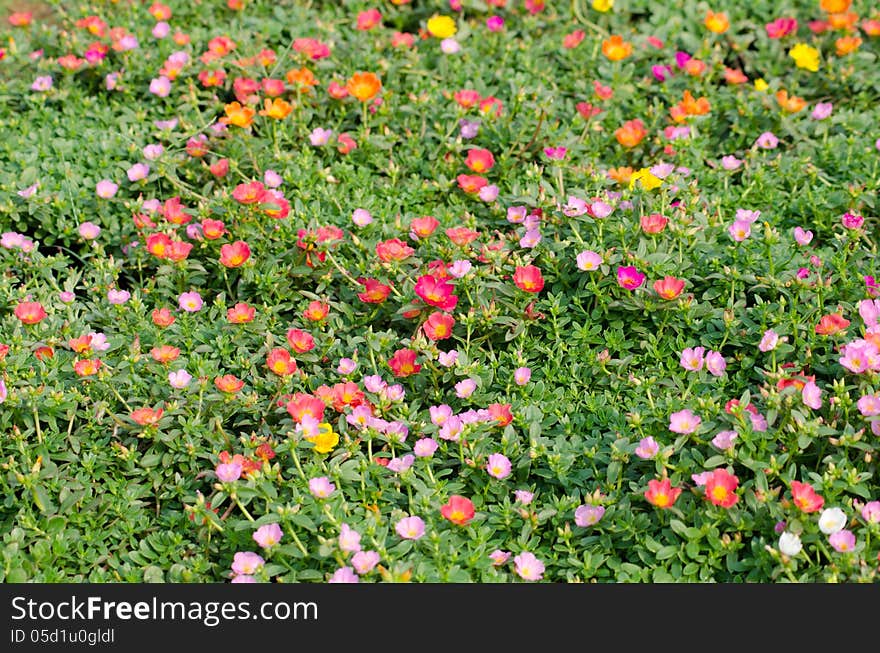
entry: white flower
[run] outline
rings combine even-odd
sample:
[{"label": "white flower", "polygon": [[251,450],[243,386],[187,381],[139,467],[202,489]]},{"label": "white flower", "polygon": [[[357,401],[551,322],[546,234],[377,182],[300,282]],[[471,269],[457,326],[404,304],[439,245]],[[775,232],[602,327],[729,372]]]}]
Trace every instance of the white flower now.
[{"label": "white flower", "polygon": [[778,547],[781,553],[790,557],[796,556],[802,549],[802,543],[798,534],[787,532],[782,533],[779,539]]},{"label": "white flower", "polygon": [[841,530],[846,526],[847,520],[847,516],[841,508],[837,507],[824,509],[819,517],[818,525],[822,532],[829,535],[837,532]]}]

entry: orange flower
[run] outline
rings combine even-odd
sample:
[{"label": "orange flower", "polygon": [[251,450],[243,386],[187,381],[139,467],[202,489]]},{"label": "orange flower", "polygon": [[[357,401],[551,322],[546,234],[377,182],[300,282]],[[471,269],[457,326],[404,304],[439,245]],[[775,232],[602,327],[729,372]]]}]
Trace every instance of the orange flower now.
[{"label": "orange flower", "polygon": [[607,174],[609,178],[615,181],[619,184],[624,185],[628,184],[634,172],[634,168],[627,166],[622,166],[620,167],[612,168],[608,170]]},{"label": "orange flower", "polygon": [[822,335],[833,335],[845,329],[849,326],[850,322],[839,313],[832,313],[826,315],[821,318],[819,323],[815,328],[815,333]]},{"label": "orange flower", "polygon": [[169,345],[164,345],[152,348],[150,353],[152,358],[157,362],[163,363],[163,364],[172,362],[178,358],[180,353],[179,348]]},{"label": "orange flower", "polygon": [[259,112],[259,115],[269,117],[275,119],[280,120],[288,116],[291,112],[293,108],[291,104],[281,98],[275,98],[273,101],[267,98],[265,101],[265,108]]},{"label": "orange flower", "polygon": [[346,88],[349,93],[361,102],[367,102],[377,95],[381,89],[381,81],[373,72],[357,72],[347,81]]},{"label": "orange flower", "polygon": [[858,14],[851,12],[846,12],[844,13],[836,13],[828,15],[828,23],[832,29],[837,30],[854,31],[854,30],[859,18]]},{"label": "orange flower", "polygon": [[224,106],[226,115],[220,118],[220,123],[229,124],[244,128],[248,127],[252,124],[255,113],[254,109],[246,106],[242,106],[238,101],[234,101]]},{"label": "orange flower", "polygon": [[723,12],[715,12],[708,10],[704,20],[704,24],[711,32],[719,34],[726,32],[729,28],[730,24],[727,14]]},{"label": "orange flower", "polygon": [[312,71],[304,67],[299,69],[291,69],[286,74],[286,79],[288,83],[305,91],[310,91],[312,86],[317,85],[317,81]]},{"label": "orange flower", "polygon": [[83,359],[81,360],[77,360],[74,364],[74,369],[77,375],[81,377],[90,376],[97,374],[103,363],[98,359]]},{"label": "orange flower", "polygon": [[820,6],[822,10],[830,14],[846,12],[850,7],[852,0],[820,0]]},{"label": "orange flower", "polygon": [[725,79],[728,84],[735,85],[748,82],[748,78],[742,71],[725,67],[724,74]]},{"label": "orange flower", "polygon": [[227,319],[229,323],[238,324],[248,323],[254,320],[255,314],[255,308],[243,302],[239,302],[227,310]]},{"label": "orange flower", "polygon": [[709,113],[711,106],[707,98],[703,95],[698,99],[694,98],[689,90],[685,90],[681,101],[670,109],[670,115],[675,122],[682,122],[690,116],[703,115]]},{"label": "orange flower", "polygon": [[844,56],[858,49],[862,43],[862,39],[857,36],[846,36],[837,39],[835,42],[836,52],[838,56]]},{"label": "orange flower", "polygon": [[781,90],[776,93],[776,98],[777,102],[784,111],[791,113],[797,112],[803,109],[807,104],[805,100],[797,96],[790,96],[786,90]]},{"label": "orange flower", "polygon": [[629,56],[632,52],[632,44],[623,40],[623,37],[619,35],[612,35],[602,43],[602,52],[609,60],[614,61],[621,60]]},{"label": "orange flower", "polygon": [[874,19],[867,19],[862,22],[861,27],[866,34],[870,36],[880,36],[880,20]]},{"label": "orange flower", "polygon": [[318,322],[324,319],[329,314],[329,304],[316,300],[310,302],[306,309],[304,310],[303,315],[304,319],[314,322]]},{"label": "orange flower", "polygon": [[654,282],[653,287],[659,296],[667,300],[672,300],[678,297],[684,289],[685,281],[672,276],[667,276],[662,279]]},{"label": "orange flower", "polygon": [[629,148],[635,147],[644,139],[647,134],[644,124],[640,119],[635,119],[626,122],[619,128],[614,133],[616,140],[623,146]]},{"label": "orange flower", "polygon": [[701,76],[707,67],[706,63],[701,60],[694,58],[690,58],[685,64],[684,69],[686,73],[692,76]]}]

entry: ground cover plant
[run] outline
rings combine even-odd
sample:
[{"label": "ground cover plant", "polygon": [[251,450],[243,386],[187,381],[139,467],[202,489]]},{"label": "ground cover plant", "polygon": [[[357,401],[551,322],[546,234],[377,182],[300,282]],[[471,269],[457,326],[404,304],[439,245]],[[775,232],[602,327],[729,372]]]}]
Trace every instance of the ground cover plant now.
[{"label": "ground cover plant", "polygon": [[6,582],[876,582],[880,560],[880,420],[880,279],[876,263],[880,166],[879,9],[865,0],[723,2],[622,0],[281,0],[4,2],[0,58],[0,535],[0,579]]}]

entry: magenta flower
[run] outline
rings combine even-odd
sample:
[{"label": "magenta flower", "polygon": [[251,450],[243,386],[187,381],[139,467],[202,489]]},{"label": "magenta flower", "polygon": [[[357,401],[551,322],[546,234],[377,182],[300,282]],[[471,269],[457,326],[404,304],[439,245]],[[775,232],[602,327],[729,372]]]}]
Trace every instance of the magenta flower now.
[{"label": "magenta flower", "polygon": [[242,473],[242,467],[240,463],[222,463],[217,465],[215,472],[218,480],[225,483],[229,482],[233,482],[239,479]]},{"label": "magenta flower", "polygon": [[693,413],[688,409],[685,409],[671,414],[669,428],[670,431],[682,434],[689,434],[695,432],[699,427],[701,423],[701,418]]},{"label": "magenta flower", "polygon": [[552,160],[561,160],[565,158],[567,152],[567,148],[562,146],[556,147],[548,147],[544,149],[545,155]]},{"label": "magenta flower", "polygon": [[359,551],[354,554],[350,561],[352,566],[357,574],[362,575],[369,573],[380,561],[380,555],[375,551]]},{"label": "magenta flower", "polygon": [[651,459],[659,453],[659,443],[651,436],[647,436],[642,438],[635,450],[635,454],[642,459]]},{"label": "magenta flower", "polygon": [[605,507],[598,505],[592,505],[587,504],[579,506],[575,511],[574,519],[577,526],[582,527],[588,527],[596,524],[603,516],[605,512]]},{"label": "magenta flower", "polygon": [[522,552],[514,558],[514,568],[516,574],[525,580],[532,581],[537,581],[542,579],[545,570],[545,566],[541,561],[537,559],[535,555],[529,552]]},{"label": "magenta flower", "polygon": [[644,283],[646,275],[640,272],[633,266],[619,266],[617,269],[617,281],[620,286],[628,290],[634,290]]},{"label": "magenta flower", "polygon": [[490,476],[500,480],[505,478],[510,475],[512,468],[511,461],[504,455],[500,453],[493,453],[488,456],[486,468]]},{"label": "magenta flower", "polygon": [[425,525],[423,520],[417,516],[409,516],[399,520],[395,526],[395,529],[399,536],[405,539],[418,540],[425,534]]},{"label": "magenta flower", "polygon": [[351,567],[343,566],[335,571],[329,579],[327,583],[359,583],[359,577],[354,572]]},{"label": "magenta flower", "polygon": [[280,524],[274,523],[262,525],[254,532],[252,537],[260,547],[267,549],[279,543],[282,538],[283,534]]},{"label": "magenta flower", "polygon": [[326,498],[333,494],[336,488],[336,486],[325,476],[320,477],[311,478],[308,483],[309,490],[312,495],[317,498]]},{"label": "magenta flower", "polygon": [[260,571],[265,564],[265,560],[258,554],[253,552],[236,552],[231,567],[232,571],[236,574],[241,575],[252,575]]},{"label": "magenta flower", "polygon": [[492,32],[497,32],[503,29],[504,19],[500,16],[494,15],[486,18],[486,25],[488,30]]},{"label": "magenta flower", "polygon": [[203,300],[200,294],[196,291],[182,293],[179,297],[179,306],[181,310],[188,312],[198,312],[203,306]]},{"label": "magenta flower", "polygon": [[810,381],[802,387],[802,400],[805,405],[815,410],[816,410],[822,407],[821,390],[813,381]]},{"label": "magenta flower", "polygon": [[864,220],[863,216],[849,213],[846,213],[842,216],[841,221],[845,228],[852,230],[860,228],[863,224]]}]

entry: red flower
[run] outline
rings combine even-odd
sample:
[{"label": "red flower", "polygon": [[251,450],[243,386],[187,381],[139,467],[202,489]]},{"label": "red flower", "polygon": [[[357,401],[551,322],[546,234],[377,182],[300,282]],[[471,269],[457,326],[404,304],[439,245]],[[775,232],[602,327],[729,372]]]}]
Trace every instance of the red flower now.
[{"label": "red flower", "polygon": [[377,280],[372,278],[359,278],[358,282],[364,286],[364,291],[357,295],[362,302],[379,304],[386,300],[391,291],[390,286],[383,284]]},{"label": "red flower", "polygon": [[14,312],[15,316],[24,324],[29,325],[37,324],[48,316],[42,305],[38,302],[21,302],[15,307]]},{"label": "red flower", "polygon": [[244,241],[238,240],[233,243],[222,245],[220,249],[220,257],[219,262],[224,266],[230,268],[236,268],[241,266],[250,258],[251,252],[249,245]]},{"label": "red flower", "polygon": [[439,309],[445,311],[450,311],[454,309],[457,304],[458,297],[453,294],[454,286],[445,280],[439,279],[432,275],[422,275],[418,279],[414,288],[414,293],[426,303]]},{"label": "red flower", "polygon": [[451,336],[455,321],[453,317],[447,313],[438,312],[434,311],[427,319],[423,325],[423,329],[426,335],[430,340],[435,341],[445,339]]},{"label": "red flower", "polygon": [[668,477],[660,481],[651,479],[648,483],[648,490],[645,491],[644,496],[654,506],[664,509],[672,507],[683,490],[680,488],[673,488]]},{"label": "red flower", "polygon": [[804,513],[811,513],[820,510],[824,504],[824,498],[817,493],[810,485],[795,480],[791,482],[791,488],[793,500],[796,506]]},{"label": "red flower", "polygon": [[465,525],[471,521],[475,514],[474,505],[471,500],[459,495],[451,495],[446,504],[442,505],[440,509],[441,514],[444,518],[457,525]]},{"label": "red flower", "polygon": [[174,197],[165,201],[161,212],[164,218],[169,222],[173,224],[180,225],[186,224],[191,221],[192,217],[185,211],[185,207],[182,205],[179,197]]},{"label": "red flower", "polygon": [[464,89],[454,92],[453,99],[463,108],[468,109],[478,104],[482,100],[481,96],[476,90]]},{"label": "red flower", "polygon": [[513,278],[514,282],[518,288],[527,292],[538,293],[544,288],[544,281],[540,269],[533,265],[517,266]]},{"label": "red flower", "polygon": [[416,363],[417,352],[408,348],[397,349],[394,355],[387,361],[395,377],[405,377],[410,376],[419,372],[421,368],[420,364]]},{"label": "red flower", "polygon": [[571,49],[575,47],[581,43],[584,39],[586,35],[585,30],[575,30],[575,31],[566,35],[563,40],[563,47],[567,49]]},{"label": "red flower", "polygon": [[716,468],[708,478],[705,484],[705,495],[712,504],[726,508],[733,506],[738,500],[738,496],[735,491],[738,485],[738,478],[724,469]]}]

